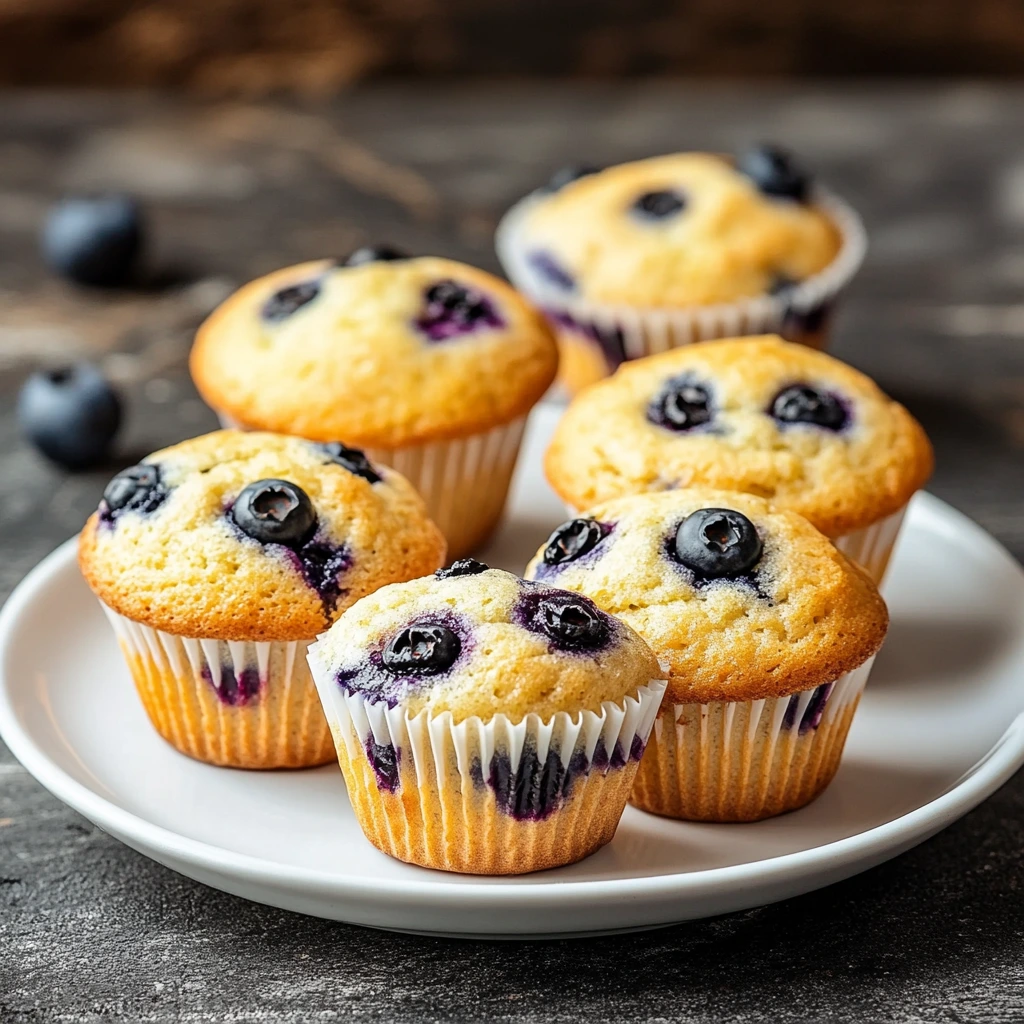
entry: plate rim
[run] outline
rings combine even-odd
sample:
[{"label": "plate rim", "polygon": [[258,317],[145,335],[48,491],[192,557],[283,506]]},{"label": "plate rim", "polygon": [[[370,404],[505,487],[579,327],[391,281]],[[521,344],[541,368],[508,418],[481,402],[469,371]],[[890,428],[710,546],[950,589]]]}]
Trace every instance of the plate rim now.
[{"label": "plate rim", "polygon": [[[528,875],[501,881],[449,881],[442,872],[426,872],[423,878],[374,880],[374,898],[383,902],[438,901],[472,910],[509,904],[571,907],[599,898],[643,900],[711,893],[757,883],[759,887],[783,884],[801,871],[827,868],[833,873],[862,860],[866,867],[895,856],[952,823],[991,795],[1024,765],[1024,693],[1021,710],[987,752],[943,793],[898,817],[854,835],[803,850],[734,865],[652,875],[581,880],[531,881]],[[7,662],[21,622],[41,590],[75,561],[76,535],[59,546],[27,573],[0,610],[0,735],[25,769],[54,796],[139,852],[158,860],[152,851],[202,871],[291,891],[313,891],[365,902],[368,893],[365,879],[348,878],[323,870],[290,865],[231,850],[183,835],[122,807],[75,779],[54,762],[21,726],[12,698],[18,683],[8,678]],[[1003,545],[970,518],[933,495],[921,493],[914,500],[915,514],[971,534],[972,542],[981,542],[1024,582],[1024,569]]]}]

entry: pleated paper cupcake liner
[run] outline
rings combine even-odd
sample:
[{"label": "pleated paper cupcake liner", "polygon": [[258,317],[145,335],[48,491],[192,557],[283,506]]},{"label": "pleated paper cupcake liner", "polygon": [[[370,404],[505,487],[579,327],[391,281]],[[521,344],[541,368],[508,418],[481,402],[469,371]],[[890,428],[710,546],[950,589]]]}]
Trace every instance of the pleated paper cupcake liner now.
[{"label": "pleated paper cupcake liner", "polygon": [[334,757],[333,741],[304,656],[310,641],[274,642],[240,642],[187,638],[162,632],[119,615],[100,602],[116,634],[146,712],[159,734],[182,753],[205,762],[221,766],[261,769],[309,767],[329,763]]},{"label": "pleated paper cupcake liner", "polygon": [[834,539],[834,545],[849,558],[867,570],[876,584],[880,585],[883,580],[907,510],[906,505],[895,513],[867,527],[840,536]]},{"label": "pleated paper cupcake liner", "polygon": [[775,333],[819,349],[826,347],[829,322],[837,300],[862,263],[868,245],[863,223],[852,208],[835,196],[820,190],[814,201],[827,214],[842,236],[839,252],[825,269],[777,295],[763,295],[721,304],[686,307],[644,307],[595,302],[571,296],[544,278],[532,263],[523,231],[529,212],[544,196],[533,193],[514,205],[504,216],[496,233],[496,249],[501,264],[512,283],[548,316],[559,338],[563,358],[559,377],[571,393],[614,371],[623,362],[700,341],[720,338]]},{"label": "pleated paper cupcake liner", "polygon": [[[492,534],[501,518],[521,444],[526,422],[525,416],[506,424],[461,438],[393,448],[365,448],[370,460],[393,468],[407,478],[424,499],[430,516],[447,539],[449,560],[455,560],[479,548]],[[245,429],[229,415],[217,412],[222,425],[230,428]]]},{"label": "pleated paper cupcake liner", "polygon": [[664,690],[664,681],[656,679],[619,704],[606,702],[600,712],[560,713],[545,721],[532,713],[517,723],[500,714],[485,722],[475,717],[456,723],[450,713],[408,715],[405,711],[343,692],[310,649],[310,664],[330,723],[352,807],[367,839],[383,852],[409,863],[448,871],[491,875],[527,873],[579,861],[612,839],[624,808]]},{"label": "pleated paper cupcake liner", "polygon": [[757,701],[667,705],[661,709],[635,781],[630,803],[658,815],[694,821],[738,822],[759,820],[799,808],[817,797],[829,784],[838,768],[847,735],[874,658],[833,682],[787,696]]}]

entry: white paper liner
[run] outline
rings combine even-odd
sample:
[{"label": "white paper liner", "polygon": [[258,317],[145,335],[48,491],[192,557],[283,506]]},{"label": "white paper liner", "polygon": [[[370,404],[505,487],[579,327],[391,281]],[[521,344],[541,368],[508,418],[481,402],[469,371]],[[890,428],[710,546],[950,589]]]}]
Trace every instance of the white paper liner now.
[{"label": "white paper liner", "polygon": [[[333,755],[330,733],[310,677],[305,652],[311,641],[238,642],[184,637],[166,633],[120,615],[100,602],[126,656],[139,658],[147,667],[146,678],[134,677],[144,704],[156,729],[179,750],[201,760],[242,767],[299,767],[327,763]],[[247,686],[256,672],[256,691],[246,699],[232,701],[232,690],[248,673]]]},{"label": "white paper liner", "polygon": [[[545,826],[557,837],[557,816],[569,812],[577,792],[584,790],[590,777],[628,770],[630,783],[639,755],[651,732],[666,685],[664,680],[652,680],[619,703],[603,702],[600,712],[557,713],[547,720],[530,713],[517,723],[501,713],[486,721],[474,716],[456,723],[450,712],[409,714],[405,709],[343,691],[312,645],[306,655],[340,754],[343,749],[350,763],[374,770],[366,750],[368,742],[397,751],[397,773],[394,786],[379,782],[366,786],[346,772],[350,795],[367,837],[396,857],[450,870],[507,871],[492,864],[491,856],[509,857],[509,849],[479,850],[465,863],[445,859],[451,851],[465,848],[468,829],[474,842],[509,825],[525,827],[532,823],[501,810],[487,783],[496,752],[517,778],[517,792],[539,791],[541,772],[550,771],[549,756],[554,752],[563,769],[578,772],[563,802],[551,808],[537,828]],[[406,821],[390,821],[372,837],[360,809],[391,797]],[[552,866],[554,862],[534,835],[513,871],[525,871]],[[612,828],[599,842],[609,839],[625,805],[628,787],[621,787],[621,807],[603,806],[602,819],[612,818]],[[413,851],[417,843],[435,846],[438,852],[430,861]],[[571,836],[572,849],[593,852],[586,835]],[[389,814],[384,808],[376,805],[366,816]],[[450,815],[447,809],[457,802],[463,812]],[[470,816],[463,810],[468,799],[476,809]],[[527,750],[536,755],[529,763],[522,756]],[[531,854],[543,859],[531,862]]]},{"label": "white paper liner", "polygon": [[880,585],[884,577],[907,510],[906,505],[895,513],[859,530],[835,538],[834,543],[846,556],[866,569],[876,583]]},{"label": "white paper liner", "polygon": [[654,733],[636,781],[632,802],[645,809],[672,816],[713,821],[756,820],[799,807],[821,793],[836,771],[852,715],[865,687],[875,657],[833,682],[786,696],[753,701],[666,705],[655,724]]},{"label": "white paper liner", "polygon": [[789,318],[829,307],[861,266],[867,247],[867,236],[861,219],[851,207],[834,195],[819,188],[813,198],[814,204],[824,210],[841,235],[840,250],[827,267],[777,296],[763,295],[721,304],[675,308],[634,306],[590,301],[563,292],[539,275],[529,262],[524,229],[530,211],[544,198],[542,193],[531,193],[508,210],[498,225],[495,241],[499,261],[514,285],[556,320],[558,330],[568,329],[556,319],[565,317],[581,327],[568,332],[585,338],[590,330],[621,338],[625,359],[632,360],[703,340],[770,333],[783,333]]},{"label": "white paper liner", "polygon": [[[483,544],[497,525],[503,511],[527,421],[524,416],[513,421],[467,437],[388,449],[369,447],[364,450],[371,461],[393,468],[404,476],[424,498],[429,514],[447,539],[449,560],[460,558]],[[227,428],[246,429],[226,413],[217,411],[219,421]]]}]

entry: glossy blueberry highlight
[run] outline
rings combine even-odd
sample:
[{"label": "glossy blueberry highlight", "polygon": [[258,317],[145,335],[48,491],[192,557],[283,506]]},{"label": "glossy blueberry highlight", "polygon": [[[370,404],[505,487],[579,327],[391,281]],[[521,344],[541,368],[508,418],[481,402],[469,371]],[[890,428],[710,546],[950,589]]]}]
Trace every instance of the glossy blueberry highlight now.
[{"label": "glossy blueberry highlight", "polygon": [[101,520],[107,523],[115,522],[122,514],[129,512],[148,514],[156,510],[168,497],[169,491],[162,483],[159,465],[144,463],[126,469],[115,475],[105,488],[99,510]]},{"label": "glossy blueberry highlight", "polygon": [[442,341],[484,328],[499,328],[504,326],[504,322],[499,316],[488,298],[476,291],[451,280],[443,280],[429,287],[424,294],[425,307],[423,314],[416,320],[416,326],[430,341]]},{"label": "glossy blueberry highlight", "polygon": [[663,388],[649,403],[646,416],[649,422],[676,432],[687,431],[707,424],[712,419],[713,411],[709,388],[696,382],[688,375],[669,379]]},{"label": "glossy blueberry highlight", "polygon": [[402,260],[409,258],[405,252],[387,245],[378,245],[376,246],[365,246],[357,248],[341,261],[341,265],[347,267],[354,267],[377,262],[386,262]]},{"label": "glossy blueberry highlight", "polygon": [[349,447],[340,442],[330,442],[318,445],[319,449],[325,453],[331,462],[341,466],[350,472],[365,479],[373,484],[381,482],[382,478],[376,471],[363,451],[359,449]]},{"label": "glossy blueberry highlight", "polygon": [[544,564],[551,566],[560,565],[574,561],[595,548],[605,535],[602,525],[593,519],[577,518],[561,525],[550,535],[542,557]]},{"label": "glossy blueberry highlight", "polygon": [[811,179],[787,151],[773,145],[762,145],[747,151],[737,159],[737,170],[749,178],[764,195],[804,203],[809,195]]},{"label": "glossy blueberry highlight", "polygon": [[686,518],[677,529],[672,551],[676,560],[703,579],[727,578],[743,575],[755,566],[761,557],[763,546],[754,524],[745,516],[735,510],[713,508],[698,510]]},{"label": "glossy blueberry highlight", "polygon": [[610,637],[609,617],[605,615],[587,598],[568,592],[545,587],[539,588],[529,587],[518,601],[515,615],[524,628],[547,637],[557,649],[572,651],[594,651],[606,645]]},{"label": "glossy blueberry highlight", "polygon": [[135,200],[125,194],[95,197],[71,197],[60,202],[50,212],[43,230],[42,247],[45,260],[53,270],[76,283],[100,287],[120,287],[132,283],[137,276],[144,242],[144,229],[141,209]]},{"label": "glossy blueberry highlight", "polygon": [[288,286],[276,292],[267,299],[262,308],[261,313],[264,320],[273,323],[278,323],[288,318],[299,309],[315,299],[320,293],[320,281],[313,280]]},{"label": "glossy blueberry highlight", "polygon": [[443,580],[461,576],[476,575],[488,571],[490,567],[486,564],[473,558],[464,558],[456,561],[449,567],[436,570],[434,574],[436,579]]},{"label": "glossy blueberry highlight", "polygon": [[848,424],[849,418],[846,408],[839,398],[831,392],[809,385],[798,384],[785,388],[773,401],[771,407],[771,415],[780,424],[807,424],[838,432]]},{"label": "glossy blueberry highlight", "polygon": [[601,168],[595,165],[587,164],[576,164],[565,166],[559,169],[552,175],[547,184],[546,191],[556,192],[572,182],[600,172]]},{"label": "glossy blueberry highlight", "polygon": [[442,624],[423,622],[413,624],[399,631],[389,642],[382,653],[381,664],[387,670],[397,674],[434,675],[445,671],[453,665],[460,655],[462,648],[460,638],[453,630]]},{"label": "glossy blueberry highlight", "polygon": [[638,197],[632,206],[632,210],[635,215],[646,220],[663,220],[676,215],[684,210],[686,205],[686,200],[683,194],[674,190],[659,190],[645,193]]},{"label": "glossy blueberry highlight", "polygon": [[19,394],[17,412],[19,427],[28,440],[50,460],[68,469],[77,470],[98,464],[108,457],[121,421],[121,403],[117,394],[98,369],[87,362],[71,366],[35,372],[26,381]]},{"label": "glossy blueberry highlight", "polygon": [[316,513],[308,496],[299,486],[289,481],[277,479],[265,479],[250,484],[239,494],[230,511],[232,519],[242,532],[262,544],[274,543],[297,549],[314,534],[317,523]]}]

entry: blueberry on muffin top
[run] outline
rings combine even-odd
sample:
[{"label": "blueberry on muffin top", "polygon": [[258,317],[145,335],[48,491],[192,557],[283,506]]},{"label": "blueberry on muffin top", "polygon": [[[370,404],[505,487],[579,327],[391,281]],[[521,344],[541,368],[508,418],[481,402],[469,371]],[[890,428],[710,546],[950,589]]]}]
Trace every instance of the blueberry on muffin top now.
[{"label": "blueberry on muffin top", "polygon": [[444,542],[410,483],[391,469],[372,466],[361,452],[343,445],[324,445],[295,438],[256,432],[218,431],[160,451],[114,477],[80,537],[79,562],[90,585],[104,603],[121,614],[171,634],[223,640],[311,640],[356,599],[384,584],[432,573],[444,559]]}]

